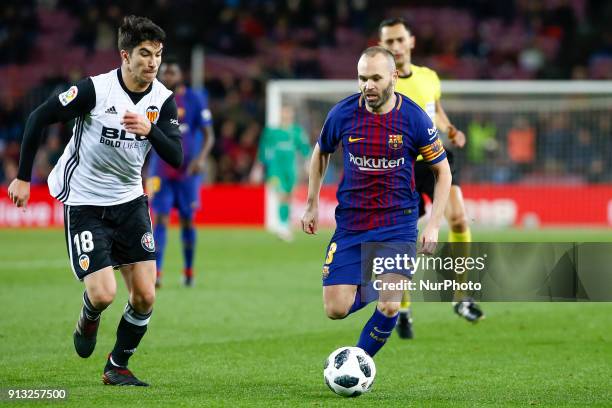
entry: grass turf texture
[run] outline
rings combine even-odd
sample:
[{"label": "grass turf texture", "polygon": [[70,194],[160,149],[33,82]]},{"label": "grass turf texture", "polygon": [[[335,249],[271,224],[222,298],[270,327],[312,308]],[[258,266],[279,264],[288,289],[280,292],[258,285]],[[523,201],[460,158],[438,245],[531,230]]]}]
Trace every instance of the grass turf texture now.
[{"label": "grass turf texture", "polygon": [[[486,320],[474,326],[453,315],[450,304],[418,303],[414,305],[416,340],[402,342],[394,335],[376,358],[378,373],[372,392],[357,399],[346,400],[329,392],[322,379],[322,362],[331,351],[342,345],[354,345],[372,306],[341,321],[331,321],[324,317],[321,301],[321,263],[331,231],[324,231],[315,237],[299,236],[290,246],[259,230],[199,230],[196,287],[188,289],[180,287],[181,256],[177,230],[170,232],[163,290],[159,291],[150,329],[130,364],[136,375],[153,385],[146,389],[102,386],[101,376],[106,354],[111,350],[118,321],[127,297],[122,281],[115,303],[103,314],[96,352],[87,360],[81,359],[74,353],[71,336],[81,303],[82,284],[75,281],[67,263],[63,232],[59,230],[0,231],[0,388],[67,388],[68,401],[48,403],[54,406],[244,406],[297,406],[526,406],[609,406],[612,402],[612,312],[612,303],[485,303]],[[476,240],[547,241],[612,241],[609,231],[554,231],[475,232]]]}]

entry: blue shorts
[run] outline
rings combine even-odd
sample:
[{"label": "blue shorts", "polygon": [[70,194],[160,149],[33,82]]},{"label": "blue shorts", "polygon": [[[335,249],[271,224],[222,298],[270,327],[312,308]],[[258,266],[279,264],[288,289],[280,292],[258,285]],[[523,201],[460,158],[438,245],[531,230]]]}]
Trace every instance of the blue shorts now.
[{"label": "blue shorts", "polygon": [[185,219],[192,219],[195,210],[199,208],[199,197],[201,176],[197,175],[187,177],[181,180],[169,179],[160,178],[159,190],[154,195],[152,201],[152,208],[155,213],[165,215],[169,214],[172,208],[177,208],[180,218]]},{"label": "blue shorts", "polygon": [[417,219],[412,223],[408,223],[390,226],[380,227],[371,230],[361,231],[354,231],[343,229],[337,229],[331,239],[326,251],[323,269],[323,286],[337,285],[342,284],[361,285],[363,281],[361,265],[362,261],[361,244],[370,242],[405,243],[411,243],[415,244],[418,236]]}]

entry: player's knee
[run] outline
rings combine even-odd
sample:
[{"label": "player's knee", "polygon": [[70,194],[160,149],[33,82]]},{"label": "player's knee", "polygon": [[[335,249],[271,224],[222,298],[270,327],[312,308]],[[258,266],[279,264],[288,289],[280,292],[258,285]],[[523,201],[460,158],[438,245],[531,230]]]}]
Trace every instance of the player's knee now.
[{"label": "player's knee", "polygon": [[448,220],[450,228],[455,232],[463,232],[468,229],[467,217],[464,211],[454,211],[449,214]]},{"label": "player's knee", "polygon": [[113,301],[115,297],[116,293],[116,287],[109,287],[105,288],[100,288],[93,290],[88,290],[88,295],[89,299],[92,304],[96,309],[103,310],[107,308]]},{"label": "player's knee", "polygon": [[388,317],[392,317],[396,315],[399,311],[400,307],[400,302],[379,302],[377,306],[378,310],[383,314]]},{"label": "player's knee", "polygon": [[155,293],[154,289],[152,290],[145,290],[135,291],[132,296],[132,304],[136,310],[140,312],[144,312],[149,311],[152,307],[155,301]]},{"label": "player's knee", "polygon": [[336,302],[326,302],[324,306],[327,317],[333,320],[341,319],[345,318],[348,314],[350,309],[350,305],[346,305]]}]

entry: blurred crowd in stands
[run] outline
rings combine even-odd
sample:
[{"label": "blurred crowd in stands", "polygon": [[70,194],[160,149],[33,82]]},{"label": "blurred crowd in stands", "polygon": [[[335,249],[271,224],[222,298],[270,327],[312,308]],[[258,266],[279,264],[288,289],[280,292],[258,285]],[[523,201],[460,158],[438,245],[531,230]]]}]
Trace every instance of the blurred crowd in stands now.
[{"label": "blurred crowd in stands", "polygon": [[[356,57],[362,49],[377,42],[377,25],[384,17],[401,16],[408,20],[417,39],[412,61],[435,69],[443,79],[612,79],[612,3],[604,0],[525,0],[503,1],[473,0],[456,1],[288,0],[134,0],[130,1],[90,0],[3,0],[0,12],[0,184],[15,176],[23,125],[30,111],[51,94],[84,76],[105,72],[120,64],[116,48],[116,30],[124,14],[146,15],[167,31],[166,51],[176,56],[188,66],[192,47],[202,45],[206,51],[205,77],[217,138],[210,164],[209,182],[246,182],[256,154],[258,140],[264,125],[266,80],[278,78],[354,78]],[[567,176],[581,174],[586,181],[610,181],[610,108],[585,125],[571,125],[567,117],[516,116],[510,126],[501,126],[492,116],[480,115],[456,119],[471,139],[464,153],[466,181],[516,181],[542,171]],[[33,173],[36,181],[43,182],[70,136],[70,125],[56,125],[48,130]],[[496,172],[480,172],[482,166],[495,164]],[[485,152],[497,151],[494,164]],[[576,162],[564,159],[578,155]],[[569,156],[555,156],[561,150]],[[318,130],[312,129],[313,142]]]}]

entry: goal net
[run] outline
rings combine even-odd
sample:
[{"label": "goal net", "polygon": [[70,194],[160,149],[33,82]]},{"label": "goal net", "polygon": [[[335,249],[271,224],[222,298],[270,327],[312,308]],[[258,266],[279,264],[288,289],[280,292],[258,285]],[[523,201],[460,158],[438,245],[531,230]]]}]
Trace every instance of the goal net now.
[{"label": "goal net", "polygon": [[[460,171],[460,180],[470,221],[475,227],[519,227],[576,226],[603,227],[612,225],[612,81],[442,81],[443,107],[454,125],[466,134],[468,142],[463,149],[453,148]],[[266,119],[268,127],[279,124],[281,108],[286,105],[294,106],[297,121],[306,129],[314,146],[326,115],[333,105],[343,98],[357,91],[357,80],[282,80],[268,82]],[[333,225],[333,209],[336,204],[334,193],[342,174],[342,155],[334,154],[321,196],[321,219],[323,224]],[[295,222],[301,217],[306,191],[306,176],[305,172],[293,197],[292,216]],[[275,195],[271,190],[268,195],[267,224],[275,225]]]}]

